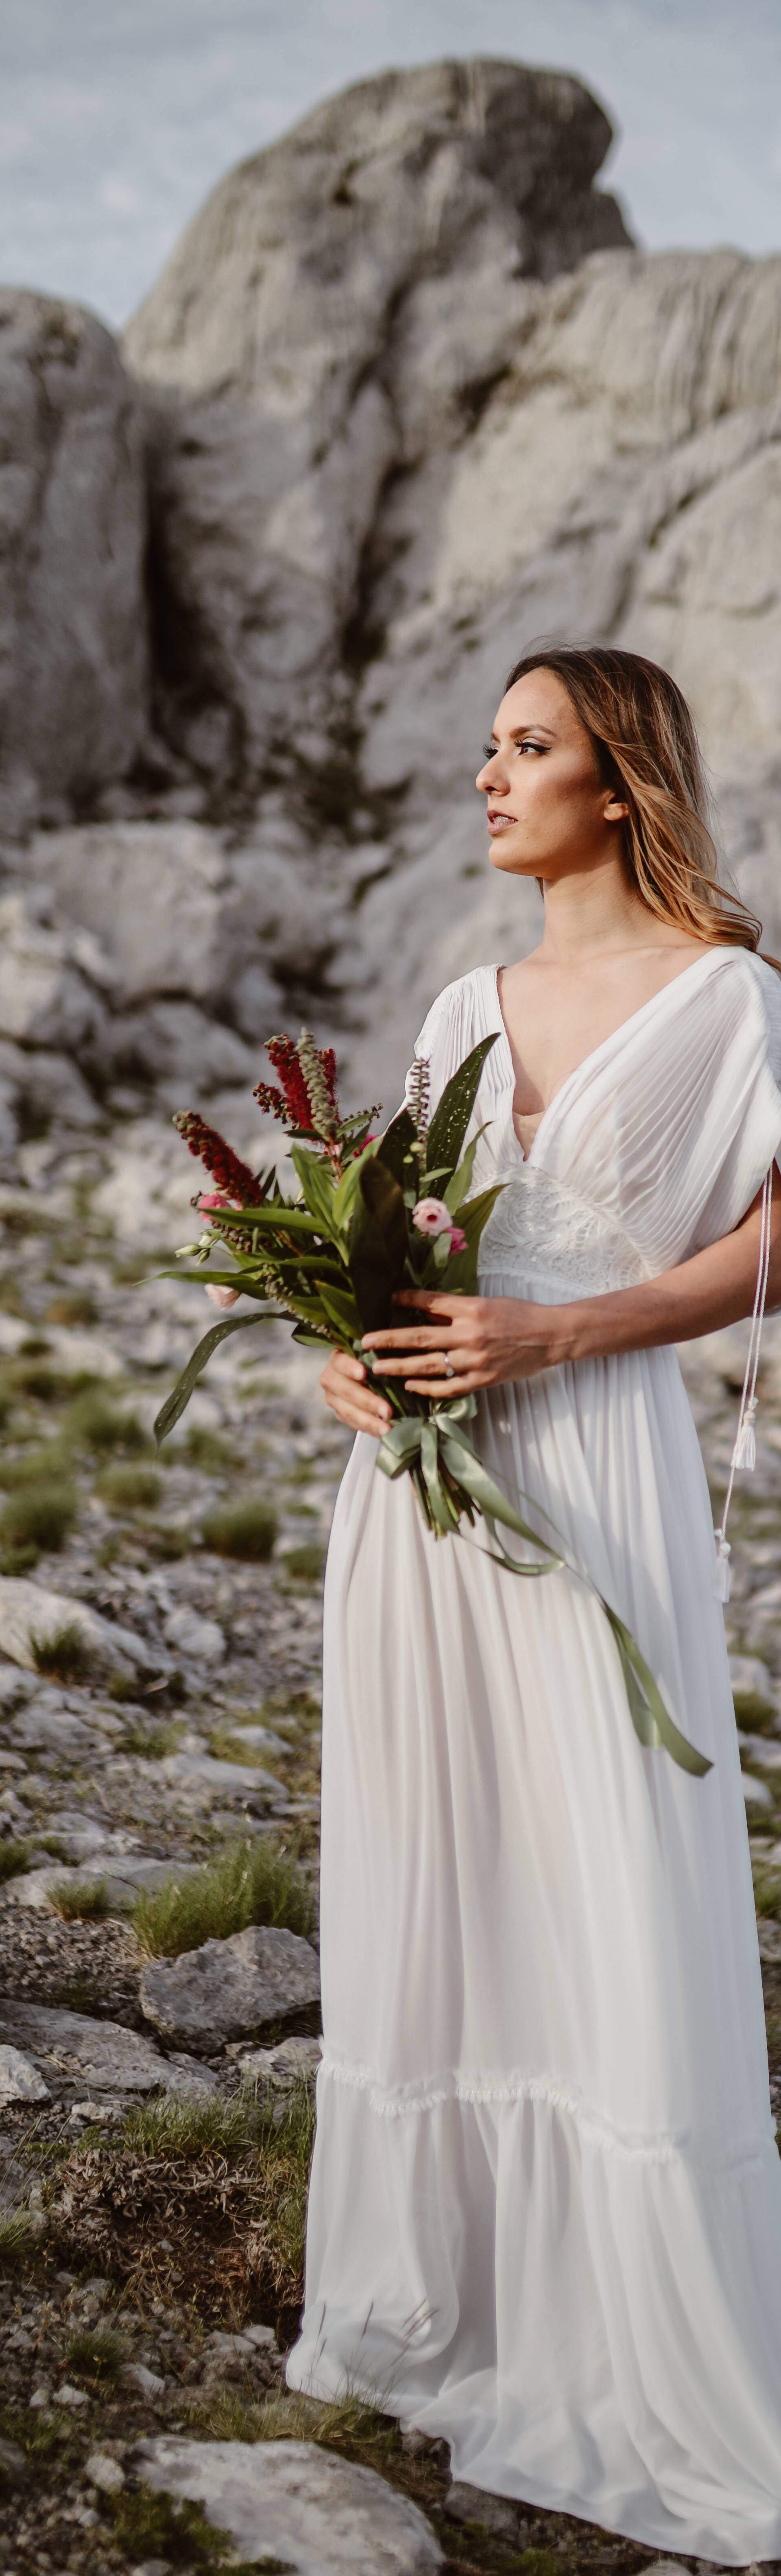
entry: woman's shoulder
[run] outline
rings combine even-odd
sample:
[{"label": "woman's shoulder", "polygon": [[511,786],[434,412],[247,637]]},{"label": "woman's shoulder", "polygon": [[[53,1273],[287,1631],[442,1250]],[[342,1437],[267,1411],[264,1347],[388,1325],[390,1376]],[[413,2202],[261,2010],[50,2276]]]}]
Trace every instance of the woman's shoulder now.
[{"label": "woman's shoulder", "polygon": [[424,1051],[445,1028],[457,1023],[461,1035],[474,1026],[474,1042],[489,1029],[499,1025],[500,1019],[497,998],[497,966],[478,966],[443,987],[431,1004],[416,1044],[417,1051]]}]

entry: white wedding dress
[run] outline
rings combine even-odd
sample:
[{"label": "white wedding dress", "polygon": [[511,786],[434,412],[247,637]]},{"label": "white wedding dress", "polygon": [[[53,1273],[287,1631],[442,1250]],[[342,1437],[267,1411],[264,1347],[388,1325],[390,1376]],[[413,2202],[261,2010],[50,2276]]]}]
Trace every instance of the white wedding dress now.
[{"label": "white wedding dress", "polygon": [[[376,1470],[376,1442],[359,1435],[337,1501],[326,1584],[322,1913],[324,2047],[309,2211],[305,2311],[287,2382],[326,2398],[352,2384],[451,2445],[454,2474],[478,2487],[585,2517],[649,2545],[735,2565],[781,2554],[781,2166],[774,2137],[748,1841],[706,1480],[675,1352],[666,1348],[560,1366],[482,1397],[475,1435],[490,1469],[540,1500],[594,1581],[631,1626],[683,1731],[714,1763],[707,1778],[692,1777],[635,1737],[614,1644],[600,1607],[567,1572],[525,1582],[499,1569],[478,1543],[428,1535],[407,1476],[392,1484]],[[482,1242],[481,1292],[560,1303],[654,1276],[730,1231],[745,1213],[781,1145],[781,979],[750,953],[720,947],[697,959],[570,1074],[543,1116],[525,1161],[512,1128],[513,1070],[493,970],[479,969],[439,997],[417,1044],[431,1059],[433,1097],[481,1036],[500,1030],[481,1079],[474,1124],[487,1120],[475,1183],[508,1181]]]}]

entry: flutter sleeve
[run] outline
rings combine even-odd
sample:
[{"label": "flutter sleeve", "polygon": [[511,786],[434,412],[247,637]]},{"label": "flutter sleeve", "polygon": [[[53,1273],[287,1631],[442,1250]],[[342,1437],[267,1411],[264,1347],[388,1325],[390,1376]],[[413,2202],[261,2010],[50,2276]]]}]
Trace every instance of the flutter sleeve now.
[{"label": "flutter sleeve", "polygon": [[[476,1026],[476,978],[468,976],[444,988],[430,1008],[415,1044],[414,1060],[427,1059],[430,1067],[430,1108],[435,1109],[447,1083],[484,1031]],[[405,1082],[405,1100],[409,1106],[412,1066]]]},{"label": "flutter sleeve", "polygon": [[729,996],[730,1008],[716,1018],[723,1041],[717,1093],[707,1124],[703,1162],[703,1190],[690,1251],[695,1251],[735,1230],[759,1192],[766,1174],[781,1153],[781,977],[762,959],[747,952],[741,954]]}]

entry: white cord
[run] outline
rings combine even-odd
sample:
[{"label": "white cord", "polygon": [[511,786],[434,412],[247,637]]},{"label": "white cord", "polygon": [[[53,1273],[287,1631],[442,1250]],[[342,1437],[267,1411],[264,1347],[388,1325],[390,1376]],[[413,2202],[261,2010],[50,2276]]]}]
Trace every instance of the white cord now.
[{"label": "white cord", "polygon": [[770,1256],[773,1165],[763,1181],[757,1279],[735,1442],[733,1448],[721,1525],[715,1531],[717,1553],[715,1585],[716,1597],[723,1601],[729,1600],[730,1582],[729,1562],[730,1547],[726,1537],[726,1529],[736,1472],[754,1470],[756,1460],[755,1423],[757,1408],[756,1390],[762,1326],[766,1298]]}]

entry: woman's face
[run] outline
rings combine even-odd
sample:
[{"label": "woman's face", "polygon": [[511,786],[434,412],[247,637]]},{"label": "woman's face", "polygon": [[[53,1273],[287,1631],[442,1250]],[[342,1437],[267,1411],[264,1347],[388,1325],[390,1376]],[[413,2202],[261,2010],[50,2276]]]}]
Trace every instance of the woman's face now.
[{"label": "woman's face", "polygon": [[502,700],[496,716],[492,740],[475,785],[486,797],[491,862],[502,870],[550,881],[620,850],[614,831],[627,814],[627,808],[600,779],[592,743],[558,674],[542,666],[517,680]]}]

